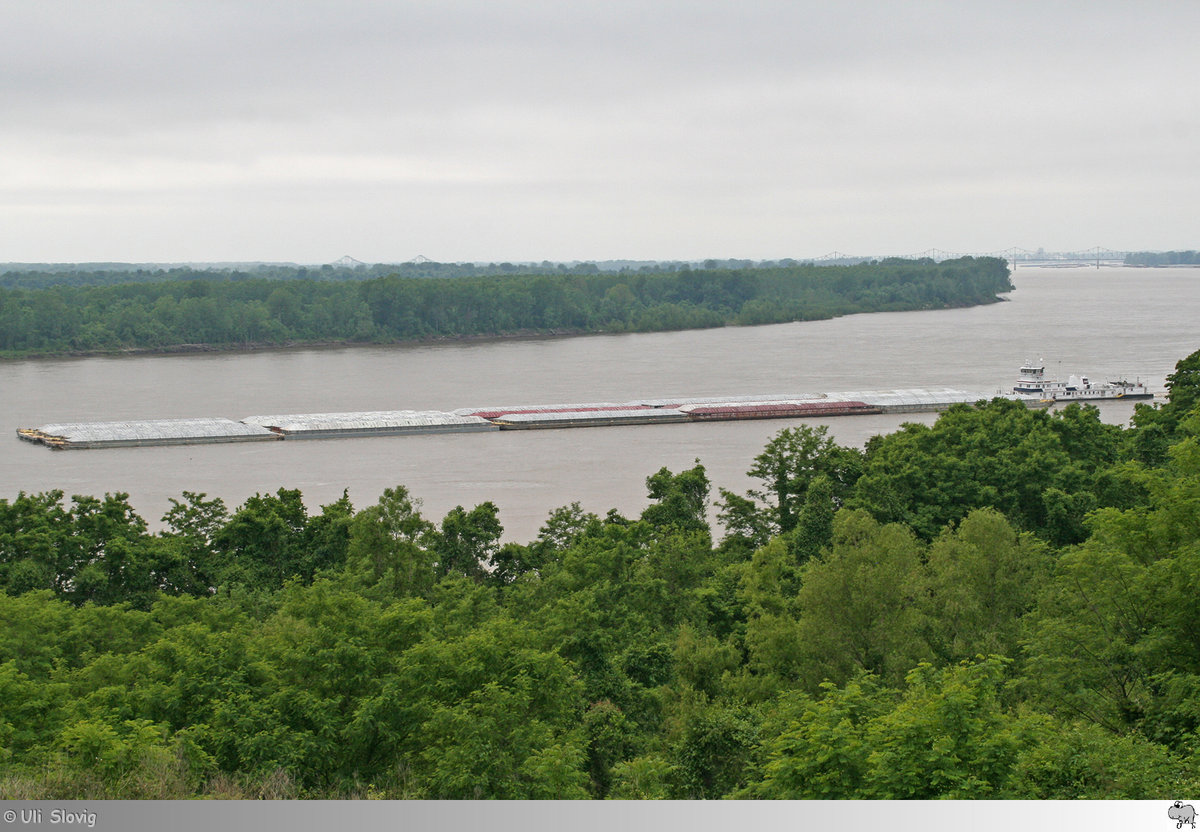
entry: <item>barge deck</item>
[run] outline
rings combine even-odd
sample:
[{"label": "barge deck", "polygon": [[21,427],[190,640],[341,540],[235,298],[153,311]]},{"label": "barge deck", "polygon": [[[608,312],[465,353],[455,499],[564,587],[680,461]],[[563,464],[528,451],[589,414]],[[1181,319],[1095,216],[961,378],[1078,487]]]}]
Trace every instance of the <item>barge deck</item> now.
[{"label": "barge deck", "polygon": [[[16,430],[19,438],[57,449],[79,449],[256,441],[563,428],[798,418],[824,418],[863,414],[926,412],[941,411],[957,404],[971,404],[994,397],[984,393],[947,389],[909,389],[839,393],[801,393],[735,397],[644,399],[621,403],[609,402],[458,409],[454,411],[383,411],[253,416],[236,421],[222,418],[141,420],[120,422],[58,423]],[[1044,406],[1029,401],[1028,406]]]}]

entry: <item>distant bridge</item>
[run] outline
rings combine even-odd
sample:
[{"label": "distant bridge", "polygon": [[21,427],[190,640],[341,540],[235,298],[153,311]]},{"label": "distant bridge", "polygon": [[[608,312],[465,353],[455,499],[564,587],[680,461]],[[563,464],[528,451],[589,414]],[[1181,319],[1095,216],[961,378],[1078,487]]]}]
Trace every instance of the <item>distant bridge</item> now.
[{"label": "distant bridge", "polygon": [[1043,248],[1035,251],[1017,247],[986,252],[954,252],[938,249],[931,249],[911,254],[860,256],[834,251],[812,261],[816,263],[851,263],[893,257],[903,259],[931,259],[937,262],[964,257],[994,257],[1008,260],[1014,269],[1020,266],[1091,266],[1095,267],[1124,265],[1127,255],[1131,252],[1112,250],[1101,246],[1080,251],[1062,252],[1047,252]]}]

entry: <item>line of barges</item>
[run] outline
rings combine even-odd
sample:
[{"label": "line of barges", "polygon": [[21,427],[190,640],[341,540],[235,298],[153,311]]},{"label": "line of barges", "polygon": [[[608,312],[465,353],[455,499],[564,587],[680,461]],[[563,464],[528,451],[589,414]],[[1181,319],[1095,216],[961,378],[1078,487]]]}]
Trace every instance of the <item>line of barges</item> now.
[{"label": "line of barges", "polygon": [[687,397],[599,403],[467,408],[447,412],[410,410],[251,416],[236,421],[224,418],[167,419],[99,422],[56,423],[17,430],[18,437],[56,449],[75,449],[350,437],[682,423],[762,419],[821,418],[865,414],[942,411],[956,404],[970,404],[993,397],[989,394],[942,388],[842,393],[808,393],[729,397]]}]

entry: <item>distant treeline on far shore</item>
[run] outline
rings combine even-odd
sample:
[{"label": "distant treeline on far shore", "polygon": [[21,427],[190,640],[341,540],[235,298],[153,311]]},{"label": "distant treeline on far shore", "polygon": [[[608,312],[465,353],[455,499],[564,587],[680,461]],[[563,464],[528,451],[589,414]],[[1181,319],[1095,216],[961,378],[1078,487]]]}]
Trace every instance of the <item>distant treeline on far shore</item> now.
[{"label": "distant treeline on far shore", "polygon": [[[1004,259],[966,257],[947,261],[892,259],[835,267],[790,262],[732,268],[693,268],[684,264],[656,271],[628,268],[603,272],[593,264],[520,273],[497,266],[491,271],[436,280],[439,263],[410,263],[418,273],[392,266],[386,275],[371,272],[380,266],[266,267],[256,271],[175,269],[155,274],[146,270],[36,271],[0,273],[0,353],[15,355],[111,352],[129,350],[177,350],[202,345],[223,349],[327,343],[377,343],[427,339],[538,334],[657,331],[823,319],[853,313],[960,307],[993,302],[1012,287]],[[78,280],[33,288],[21,284],[37,274]]]},{"label": "distant treeline on far shore", "polygon": [[[0,263],[0,288],[44,288],[57,285],[104,285],[195,280],[246,280],[256,278],[275,280],[313,279],[343,281],[359,281],[390,275],[425,278],[447,278],[526,274],[594,274],[599,272],[652,273],[699,269],[707,270],[784,267],[813,263],[787,258],[778,260],[712,259],[697,262],[679,261],[618,260],[553,262],[440,262],[421,257],[403,263],[365,263],[346,257],[329,264],[302,264],[282,262],[135,263],[113,262],[70,263]],[[875,259],[859,257],[833,261],[822,260],[823,265],[848,265]]]},{"label": "distant treeline on far shore", "polygon": [[1130,252],[1125,259],[1125,264],[1133,266],[1164,266],[1187,265],[1200,265],[1200,252],[1192,250],[1186,251],[1148,252]]}]

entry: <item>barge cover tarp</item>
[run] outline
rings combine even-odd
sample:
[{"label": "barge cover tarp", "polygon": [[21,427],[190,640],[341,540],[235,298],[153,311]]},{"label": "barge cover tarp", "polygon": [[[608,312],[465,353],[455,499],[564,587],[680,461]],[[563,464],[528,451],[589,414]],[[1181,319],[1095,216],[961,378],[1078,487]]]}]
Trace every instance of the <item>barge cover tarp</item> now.
[{"label": "barge cover tarp", "polygon": [[252,416],[241,420],[246,424],[260,426],[294,436],[383,435],[391,433],[405,433],[496,430],[495,426],[484,418],[436,411],[368,411],[360,412]]},{"label": "barge cover tarp", "polygon": [[496,423],[503,427],[565,427],[610,426],[625,424],[642,424],[680,422],[689,420],[685,414],[676,409],[634,408],[599,410],[553,410],[537,412],[514,412],[495,418]]},{"label": "barge cover tarp", "polygon": [[684,405],[679,409],[694,420],[706,421],[737,420],[767,418],[811,417],[850,415],[882,412],[881,408],[859,401],[794,400],[786,401],[744,402],[716,405]]},{"label": "barge cover tarp", "polygon": [[130,445],[171,444],[265,440],[279,439],[278,435],[260,426],[246,424],[223,418],[191,418],[184,419],[135,420],[106,422],[48,424],[35,429],[17,431],[21,437],[56,447],[79,448]]},{"label": "barge cover tarp", "polygon": [[851,399],[881,408],[886,412],[910,412],[943,410],[954,404],[973,404],[981,400],[989,400],[998,394],[991,394],[944,388],[933,389],[916,388],[910,389],[829,393],[829,398]]}]

